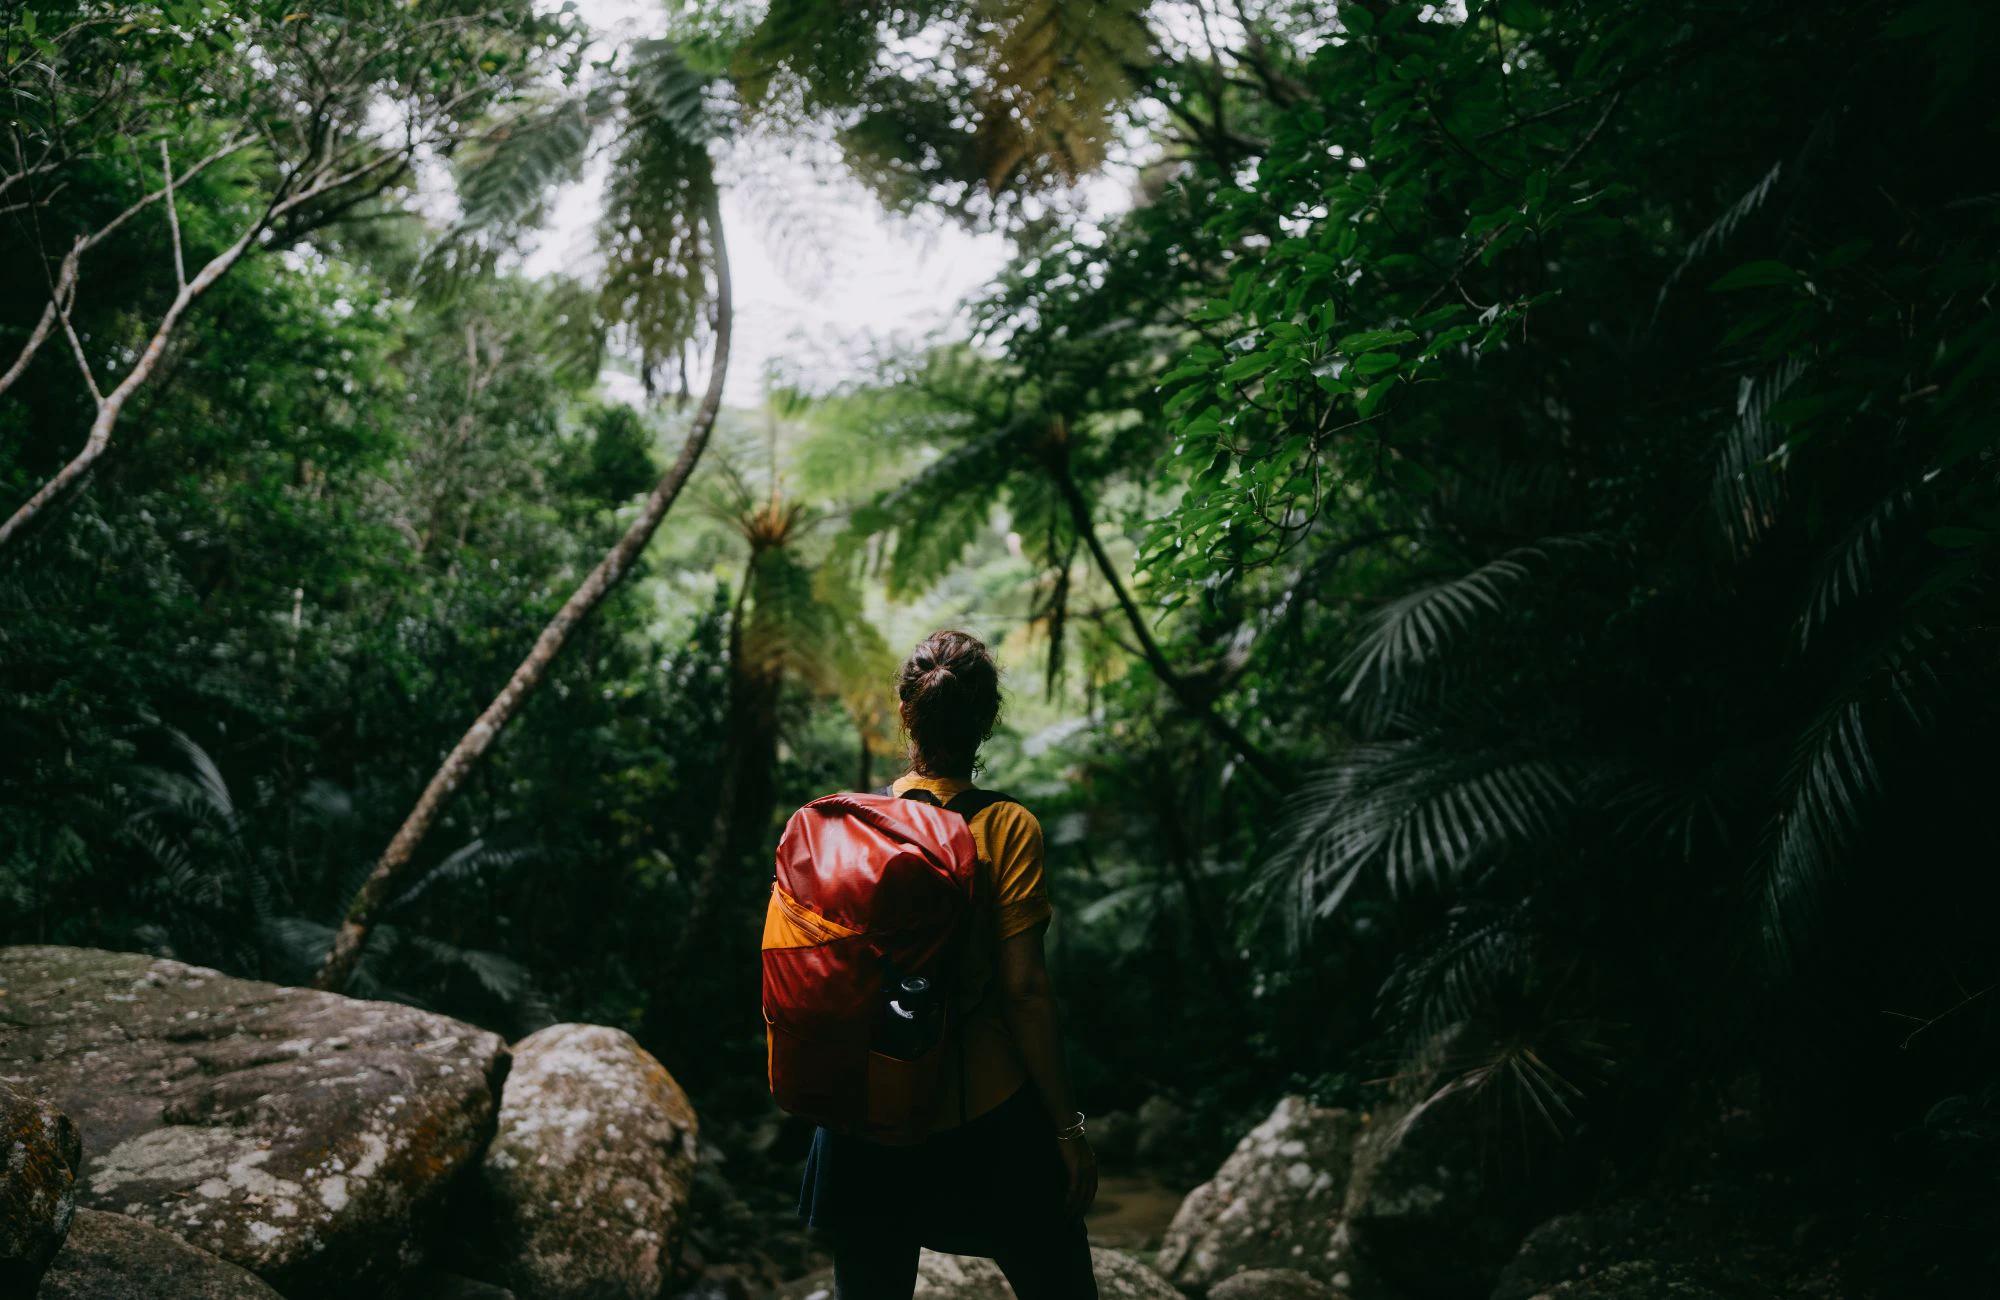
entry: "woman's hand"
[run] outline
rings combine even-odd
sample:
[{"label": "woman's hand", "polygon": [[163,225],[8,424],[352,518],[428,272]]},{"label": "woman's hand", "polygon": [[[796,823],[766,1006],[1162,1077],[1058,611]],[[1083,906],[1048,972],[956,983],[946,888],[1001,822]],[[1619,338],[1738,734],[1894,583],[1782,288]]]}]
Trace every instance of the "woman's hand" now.
[{"label": "woman's hand", "polygon": [[1080,1218],[1093,1203],[1098,1187],[1098,1175],[1095,1154],[1086,1139],[1078,1137],[1070,1140],[1058,1140],[1057,1145],[1068,1174],[1068,1188],[1065,1207],[1070,1215]]}]

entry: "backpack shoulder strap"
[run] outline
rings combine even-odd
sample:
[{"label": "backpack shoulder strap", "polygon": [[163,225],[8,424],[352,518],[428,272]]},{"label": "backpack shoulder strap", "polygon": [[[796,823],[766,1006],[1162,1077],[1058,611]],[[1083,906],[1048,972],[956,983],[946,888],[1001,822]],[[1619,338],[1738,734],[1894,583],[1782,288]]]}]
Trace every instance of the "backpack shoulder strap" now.
[{"label": "backpack shoulder strap", "polygon": [[997,804],[1019,802],[1004,792],[975,788],[966,789],[942,806],[948,810],[958,814],[969,823],[978,813]]}]

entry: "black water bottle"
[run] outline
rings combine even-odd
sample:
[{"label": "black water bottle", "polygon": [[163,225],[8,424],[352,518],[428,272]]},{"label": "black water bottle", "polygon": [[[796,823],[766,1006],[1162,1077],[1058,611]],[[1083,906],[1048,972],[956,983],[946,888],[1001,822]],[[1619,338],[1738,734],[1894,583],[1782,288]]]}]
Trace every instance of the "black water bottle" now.
[{"label": "black water bottle", "polygon": [[937,991],[928,979],[921,976],[909,976],[888,985],[884,989],[885,1002],[877,1048],[886,1055],[906,1060],[914,1060],[924,1055],[938,1040],[942,1026],[942,1003]]}]

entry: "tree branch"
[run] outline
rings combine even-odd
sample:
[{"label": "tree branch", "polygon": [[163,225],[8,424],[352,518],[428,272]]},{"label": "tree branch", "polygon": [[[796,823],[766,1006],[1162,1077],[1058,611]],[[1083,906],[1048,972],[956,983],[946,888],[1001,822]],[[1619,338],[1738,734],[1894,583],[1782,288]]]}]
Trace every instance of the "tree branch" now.
[{"label": "tree branch", "polygon": [[1283,791],[1288,784],[1278,763],[1256,746],[1241,730],[1221,715],[1170,663],[1154,637],[1144,617],[1121,580],[1095,529],[1088,505],[1069,467],[1067,430],[1058,425],[1049,457],[1053,477],[1070,515],[1073,528],[1089,550],[1131,628],[1146,662],[1179,704],[1216,735],[1272,788]]}]

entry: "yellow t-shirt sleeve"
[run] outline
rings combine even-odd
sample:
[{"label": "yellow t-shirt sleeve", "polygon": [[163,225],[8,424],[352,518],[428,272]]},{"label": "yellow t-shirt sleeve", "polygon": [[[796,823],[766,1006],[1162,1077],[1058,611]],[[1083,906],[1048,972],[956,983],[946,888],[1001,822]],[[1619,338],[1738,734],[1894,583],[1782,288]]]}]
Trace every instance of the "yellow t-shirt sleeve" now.
[{"label": "yellow t-shirt sleeve", "polygon": [[998,936],[1004,940],[1048,921],[1052,915],[1045,870],[1043,833],[1038,820],[1025,808],[1017,804],[998,804],[988,814],[992,821],[989,844],[996,888]]}]

